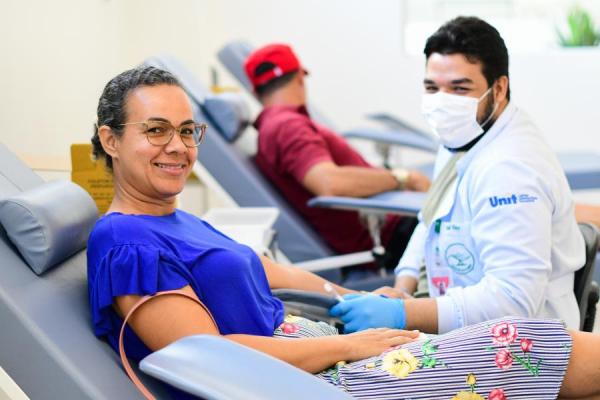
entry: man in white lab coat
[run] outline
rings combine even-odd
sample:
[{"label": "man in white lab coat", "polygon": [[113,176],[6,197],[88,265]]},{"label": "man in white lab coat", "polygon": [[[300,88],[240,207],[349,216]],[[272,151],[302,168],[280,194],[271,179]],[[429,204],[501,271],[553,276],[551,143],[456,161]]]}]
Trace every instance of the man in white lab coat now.
[{"label": "man in white lab coat", "polygon": [[[556,157],[527,115],[510,101],[507,49],[497,30],[482,20],[472,17],[459,17],[445,24],[429,38],[425,46],[426,68],[424,83],[423,114],[442,143],[436,161],[435,180],[419,218],[419,223],[396,270],[396,288],[383,288],[378,291],[390,297],[350,295],[331,309],[331,314],[342,318],[348,332],[379,326],[414,329],[441,333],[482,321],[509,315],[563,319],[570,328],[579,328],[579,313],[573,290],[574,271],[583,266],[585,260],[583,239],[575,220],[574,205],[566,178]],[[402,294],[403,299],[393,298],[401,292],[414,293],[417,287],[419,269],[425,265],[430,299],[416,299]]]}]

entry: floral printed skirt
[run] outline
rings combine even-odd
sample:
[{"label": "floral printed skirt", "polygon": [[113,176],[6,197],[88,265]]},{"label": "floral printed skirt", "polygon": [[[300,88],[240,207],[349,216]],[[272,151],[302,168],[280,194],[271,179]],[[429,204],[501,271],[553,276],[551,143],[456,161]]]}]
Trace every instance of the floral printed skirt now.
[{"label": "floral printed skirt", "polygon": [[[557,398],[570,356],[572,340],[561,321],[507,317],[473,325],[441,335],[431,335],[424,339],[391,349],[378,356],[351,363],[339,362],[332,368],[315,375],[360,399],[454,399],[493,400],[513,399],[544,400]],[[289,315],[273,335],[283,337],[311,337],[337,334],[336,329],[325,323],[311,321]]]}]

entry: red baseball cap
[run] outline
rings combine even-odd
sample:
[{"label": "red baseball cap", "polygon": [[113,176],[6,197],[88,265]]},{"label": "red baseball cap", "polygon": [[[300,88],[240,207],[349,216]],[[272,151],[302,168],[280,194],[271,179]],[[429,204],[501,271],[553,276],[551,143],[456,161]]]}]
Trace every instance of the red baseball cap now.
[{"label": "red baseball cap", "polygon": [[[244,68],[247,76],[254,88],[261,86],[276,78],[288,73],[303,69],[299,61],[290,46],[283,44],[270,44],[254,51],[247,57],[244,64]],[[263,64],[273,67],[270,68],[257,68]]]}]

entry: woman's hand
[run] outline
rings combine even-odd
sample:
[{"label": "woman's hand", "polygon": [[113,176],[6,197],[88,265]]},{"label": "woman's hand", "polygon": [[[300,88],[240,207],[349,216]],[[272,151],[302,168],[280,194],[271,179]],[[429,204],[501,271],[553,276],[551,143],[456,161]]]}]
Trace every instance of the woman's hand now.
[{"label": "woman's hand", "polygon": [[379,355],[390,348],[412,342],[417,339],[419,335],[419,331],[412,331],[383,328],[378,328],[374,329],[370,329],[346,335],[339,336],[339,339],[345,341],[348,347],[348,358],[344,361],[355,361]]}]

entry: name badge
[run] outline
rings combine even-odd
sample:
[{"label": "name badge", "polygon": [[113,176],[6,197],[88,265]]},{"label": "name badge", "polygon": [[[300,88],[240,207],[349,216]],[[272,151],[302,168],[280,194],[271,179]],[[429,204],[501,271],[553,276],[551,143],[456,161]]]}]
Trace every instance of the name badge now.
[{"label": "name badge", "polygon": [[473,253],[468,246],[470,242],[470,227],[468,223],[463,223],[443,222],[441,226],[439,241],[439,253],[440,264],[451,269],[455,273],[462,275],[470,274],[474,269],[475,265],[475,258]]}]

